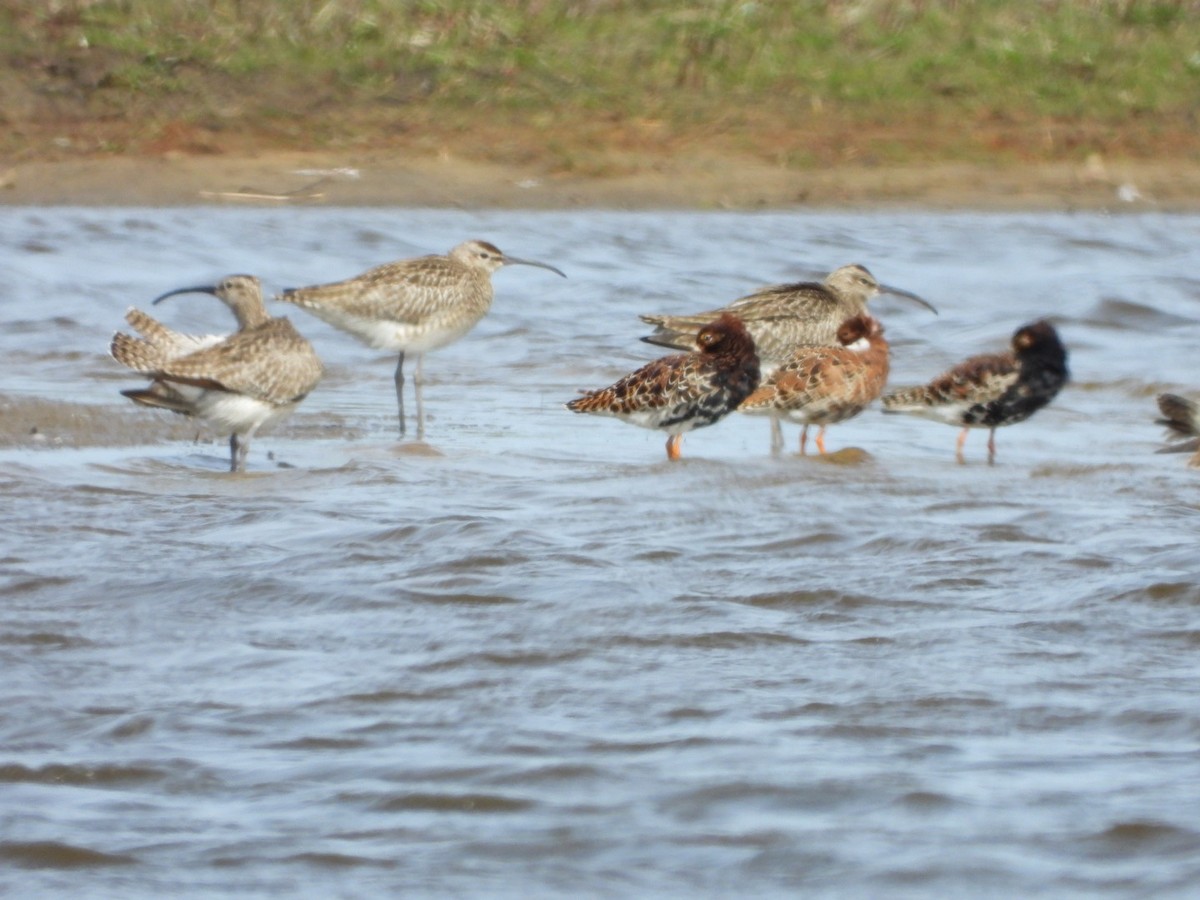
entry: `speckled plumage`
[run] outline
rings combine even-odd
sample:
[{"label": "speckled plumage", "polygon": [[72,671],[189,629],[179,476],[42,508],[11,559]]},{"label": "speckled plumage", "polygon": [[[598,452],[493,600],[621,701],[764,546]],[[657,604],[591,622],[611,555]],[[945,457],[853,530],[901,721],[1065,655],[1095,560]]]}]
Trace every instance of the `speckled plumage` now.
[{"label": "speckled plumage", "polygon": [[740,321],[727,313],[700,330],[696,340],[697,352],[673,355],[653,361],[606,388],[589,392],[565,405],[571,411],[615,417],[639,426],[668,432],[667,453],[670,460],[678,459],[682,433],[714,424],[738,406],[758,385],[760,377],[759,365],[753,342]]},{"label": "speckled plumage", "polygon": [[352,278],[334,283],[286,290],[277,299],[300,306],[335,327],[357,337],[372,348],[398,351],[400,355],[395,374],[400,433],[406,434],[402,388],[405,353],[416,353],[415,393],[418,407],[418,438],[423,437],[424,425],[421,372],[424,353],[452,343],[468,333],[488,312],[493,300],[492,273],[507,265],[519,264],[545,268],[563,276],[563,272],[544,263],[508,256],[487,241],[471,240],[454,247],[448,254],[424,256],[381,265]]},{"label": "speckled plumage", "polygon": [[884,412],[907,413],[962,427],[957,444],[957,454],[960,460],[968,429],[974,427],[989,428],[989,462],[995,457],[994,429],[1023,421],[1053,400],[1068,380],[1067,352],[1053,326],[1043,319],[1020,327],[1012,337],[1012,351],[972,357],[955,366],[926,385],[890,393],[883,398]]},{"label": "speckled plumage", "polygon": [[1171,436],[1188,438],[1181,442],[1170,444],[1159,451],[1164,453],[1179,452],[1195,452],[1188,462],[1189,467],[1200,467],[1200,403],[1174,394],[1164,393],[1157,396],[1157,404],[1163,417],[1155,422],[1168,428]]},{"label": "speckled plumage", "polygon": [[[740,411],[753,415],[770,415],[776,424],[781,419],[803,426],[800,441],[800,452],[804,454],[808,425],[821,426],[816,440],[819,452],[825,453],[824,434],[826,426],[855,417],[882,393],[889,371],[889,347],[880,322],[866,314],[852,317],[841,324],[837,332],[838,346],[804,346],[795,348],[787,360],[752,394],[741,404]],[[781,449],[782,437],[778,429],[773,428],[772,451]]]},{"label": "speckled plumage", "polygon": [[141,311],[130,308],[125,317],[141,338],[117,332],[109,350],[116,361],[153,379],[149,387],[121,392],[136,403],[200,418],[231,434],[231,472],[243,468],[250,441],[260,428],[290,414],[319,381],[324,370],[314,350],[286,318],[272,318],[266,313],[257,277],[236,274],[215,285],[168,292],[154,302],[179,293],[198,291],[214,294],[233,310],[240,329],[229,336],[189,336],[172,330]]},{"label": "speckled plumage", "polygon": [[933,309],[928,303],[915,295],[895,288],[881,286],[870,272],[862,265],[849,265],[834,270],[822,283],[806,282],[766,286],[721,308],[689,315],[641,315],[642,320],[657,327],[652,334],[643,338],[646,342],[680,349],[692,346],[699,329],[723,313],[732,313],[742,320],[755,343],[765,377],[786,360],[797,346],[837,346],[837,330],[845,320],[867,312],[867,303],[882,292],[908,297]]}]

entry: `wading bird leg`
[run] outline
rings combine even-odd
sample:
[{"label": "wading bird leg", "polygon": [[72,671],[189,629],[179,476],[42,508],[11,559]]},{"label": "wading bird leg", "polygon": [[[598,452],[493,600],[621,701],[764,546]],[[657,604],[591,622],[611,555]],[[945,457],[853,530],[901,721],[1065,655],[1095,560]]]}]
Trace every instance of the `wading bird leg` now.
[{"label": "wading bird leg", "polygon": [[405,434],[405,417],[404,412],[403,389],[404,382],[403,367],[405,355],[402,351],[399,356],[394,378],[398,406],[399,424],[399,432],[402,438]]},{"label": "wading bird leg", "polygon": [[771,451],[772,455],[778,455],[783,449],[784,442],[781,424],[779,419],[775,416],[771,416]]},{"label": "wading bird leg", "polygon": [[681,446],[682,434],[674,434],[669,437],[666,446],[668,460],[675,461],[681,458]]}]

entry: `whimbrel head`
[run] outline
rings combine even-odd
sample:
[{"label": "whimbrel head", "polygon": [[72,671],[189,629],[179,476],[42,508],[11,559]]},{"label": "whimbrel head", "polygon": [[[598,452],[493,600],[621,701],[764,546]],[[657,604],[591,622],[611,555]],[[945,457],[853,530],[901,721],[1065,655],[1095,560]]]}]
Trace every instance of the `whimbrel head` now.
[{"label": "whimbrel head", "polygon": [[453,248],[449,253],[449,257],[469,268],[481,270],[490,274],[507,265],[519,264],[543,268],[556,273],[565,278],[565,274],[554,266],[542,262],[519,258],[504,254],[501,250],[491,243],[481,240],[469,240]]},{"label": "whimbrel head", "polygon": [[864,304],[881,293],[908,298],[924,306],[936,314],[937,310],[927,301],[915,294],[901,289],[879,283],[871,273],[862,265],[853,264],[841,267],[835,270],[825,279],[824,284],[838,295]]},{"label": "whimbrel head", "polygon": [[213,285],[193,286],[168,291],[156,298],[152,303],[157,304],[163,300],[173,296],[189,293],[206,293],[215,296],[227,305],[235,315],[240,330],[256,326],[270,319],[263,302],[260,279],[251,275],[230,275]]}]

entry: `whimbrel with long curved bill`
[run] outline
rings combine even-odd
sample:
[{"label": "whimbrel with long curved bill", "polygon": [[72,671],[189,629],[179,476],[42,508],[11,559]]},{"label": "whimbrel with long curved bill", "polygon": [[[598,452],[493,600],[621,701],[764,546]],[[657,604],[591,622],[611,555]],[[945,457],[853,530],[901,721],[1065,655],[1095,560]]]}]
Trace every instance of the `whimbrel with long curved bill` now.
[{"label": "whimbrel with long curved bill", "polygon": [[424,413],[422,393],[422,366],[424,353],[447,345],[466,335],[488,312],[493,300],[492,273],[507,265],[537,266],[567,277],[559,269],[545,263],[508,256],[491,243],[474,239],[456,246],[446,255],[430,255],[381,265],[350,279],[334,283],[286,290],[275,299],[296,304],[337,328],[353,335],[372,348],[400,351],[394,377],[401,437],[405,434],[403,387],[405,354],[416,353],[415,389],[418,439],[424,438]]},{"label": "whimbrel with long curved bill", "polygon": [[838,346],[838,328],[849,318],[866,313],[868,301],[881,294],[889,294],[913,300],[936,313],[936,309],[917,294],[882,284],[862,265],[848,265],[835,270],[822,282],[803,282],[766,286],[721,308],[688,315],[641,315],[641,320],[657,327],[654,332],[641,339],[649,343],[681,349],[693,346],[698,330],[725,312],[739,317],[754,340],[765,376],[784,362],[797,346]]}]

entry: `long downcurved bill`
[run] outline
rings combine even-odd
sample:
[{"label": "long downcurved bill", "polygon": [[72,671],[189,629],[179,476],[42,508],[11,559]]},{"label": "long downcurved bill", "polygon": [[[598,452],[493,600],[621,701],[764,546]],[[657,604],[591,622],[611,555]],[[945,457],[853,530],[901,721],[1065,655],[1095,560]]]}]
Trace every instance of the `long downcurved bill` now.
[{"label": "long downcurved bill", "polygon": [[937,315],[938,311],[934,306],[923,298],[913,293],[893,287],[885,285],[880,285],[880,293],[907,298],[925,307]]},{"label": "long downcurved bill", "polygon": [[193,293],[204,293],[216,295],[216,286],[196,286],[177,289],[167,292],[154,299],[151,303],[156,304],[170,297],[182,294]]},{"label": "long downcurved bill", "polygon": [[505,265],[518,264],[542,268],[554,272],[562,277],[568,277],[561,270],[551,265],[536,261],[504,255]]}]

